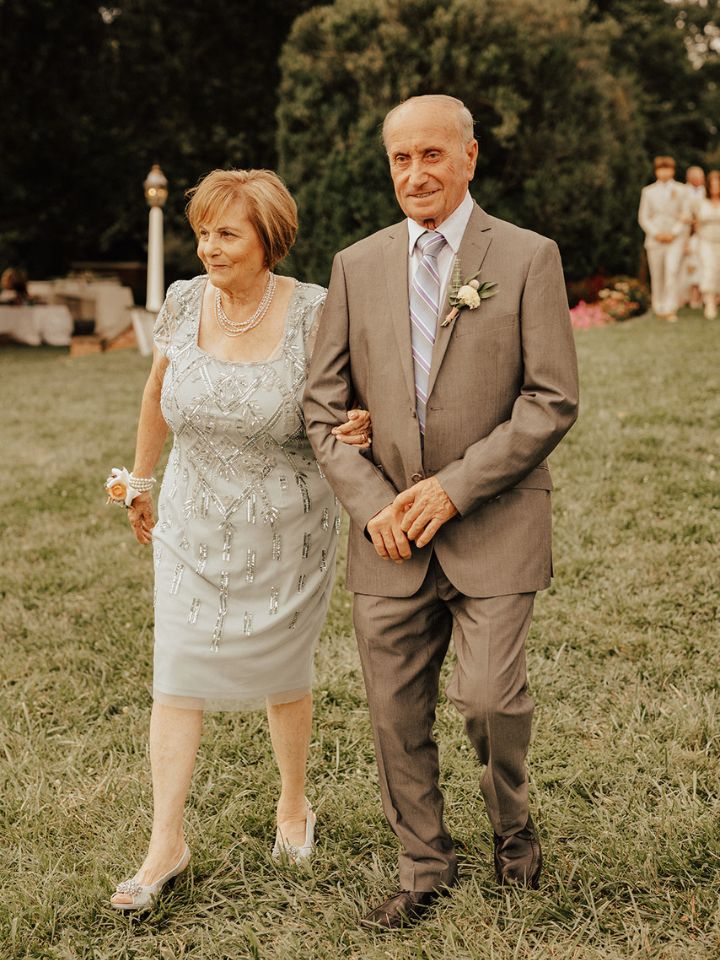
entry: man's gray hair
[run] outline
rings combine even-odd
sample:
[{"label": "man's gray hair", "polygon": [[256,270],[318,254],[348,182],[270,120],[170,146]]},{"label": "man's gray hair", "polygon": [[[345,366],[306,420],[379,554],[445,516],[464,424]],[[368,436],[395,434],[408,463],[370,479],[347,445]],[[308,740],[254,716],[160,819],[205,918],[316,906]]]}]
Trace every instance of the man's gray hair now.
[{"label": "man's gray hair", "polygon": [[474,138],[474,120],[469,110],[460,99],[448,95],[438,94],[411,97],[397,105],[388,112],[383,121],[382,132],[383,143],[387,146],[386,135],[388,126],[394,115],[409,105],[420,101],[431,102],[455,112],[458,131],[462,144],[469,144]]}]

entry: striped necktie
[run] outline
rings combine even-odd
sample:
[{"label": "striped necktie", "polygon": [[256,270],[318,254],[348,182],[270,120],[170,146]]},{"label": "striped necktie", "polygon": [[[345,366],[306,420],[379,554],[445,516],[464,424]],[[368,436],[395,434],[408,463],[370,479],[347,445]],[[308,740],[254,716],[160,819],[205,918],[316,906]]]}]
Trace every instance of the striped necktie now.
[{"label": "striped necktie", "polygon": [[416,394],[416,406],[421,434],[425,434],[426,409],[433,348],[435,340],[439,310],[440,280],[437,258],[446,241],[443,235],[434,231],[426,231],[417,240],[417,246],[421,253],[421,259],[414,274],[410,294],[411,338]]}]

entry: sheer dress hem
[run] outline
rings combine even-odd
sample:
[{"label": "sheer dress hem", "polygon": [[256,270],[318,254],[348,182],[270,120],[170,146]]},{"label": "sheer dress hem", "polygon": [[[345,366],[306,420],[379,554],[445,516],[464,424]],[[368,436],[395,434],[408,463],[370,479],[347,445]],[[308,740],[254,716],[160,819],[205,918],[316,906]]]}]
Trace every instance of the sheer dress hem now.
[{"label": "sheer dress hem", "polygon": [[211,712],[249,711],[263,709],[268,705],[279,705],[299,701],[312,692],[309,686],[288,690],[243,696],[225,697],[226,698],[169,693],[153,688],[153,700],[160,705],[183,709]]}]

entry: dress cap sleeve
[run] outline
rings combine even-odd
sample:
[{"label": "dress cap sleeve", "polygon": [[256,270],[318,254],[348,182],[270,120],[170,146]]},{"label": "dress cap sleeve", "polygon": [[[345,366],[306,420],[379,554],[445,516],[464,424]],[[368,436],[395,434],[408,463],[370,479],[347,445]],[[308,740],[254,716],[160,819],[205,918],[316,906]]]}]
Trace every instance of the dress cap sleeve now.
[{"label": "dress cap sleeve", "polygon": [[303,315],[303,335],[306,357],[310,361],[315,344],[327,293],[326,289],[318,285],[307,284],[308,303]]},{"label": "dress cap sleeve", "polygon": [[166,296],[155,322],[153,329],[153,341],[157,349],[163,356],[167,356],[181,323],[182,306],[183,294],[193,281],[176,281],[168,288]]}]

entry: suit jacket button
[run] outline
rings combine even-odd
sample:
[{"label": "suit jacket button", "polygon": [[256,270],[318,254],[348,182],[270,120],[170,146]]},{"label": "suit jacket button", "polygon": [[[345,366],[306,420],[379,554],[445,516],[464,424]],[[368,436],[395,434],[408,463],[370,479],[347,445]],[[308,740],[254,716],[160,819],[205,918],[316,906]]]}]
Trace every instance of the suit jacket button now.
[{"label": "suit jacket button", "polygon": [[414,473],[411,477],[411,481],[414,483],[420,482],[423,479],[423,475],[419,473]]}]

